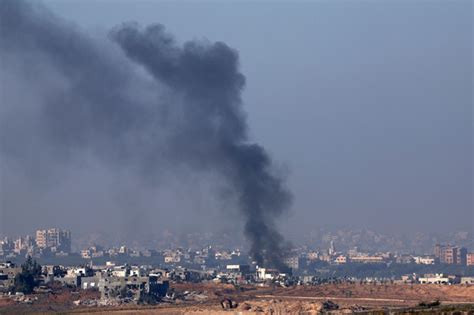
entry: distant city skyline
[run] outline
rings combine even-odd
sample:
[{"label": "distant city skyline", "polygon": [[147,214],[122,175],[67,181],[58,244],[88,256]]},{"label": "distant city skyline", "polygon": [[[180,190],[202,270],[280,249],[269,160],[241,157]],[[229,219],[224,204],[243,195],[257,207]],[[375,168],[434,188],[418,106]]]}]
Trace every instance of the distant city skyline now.
[{"label": "distant city skyline", "polygon": [[[113,236],[98,232],[87,235],[57,227],[37,228],[25,234],[18,233],[7,235],[0,235],[0,240],[8,240],[19,247],[36,245],[39,249],[52,247],[54,252],[77,252],[85,248],[96,246],[108,248],[117,248],[123,245],[135,250],[161,250],[177,247],[190,248],[194,249],[209,246],[216,248],[238,248],[244,252],[247,251],[248,245],[243,236],[230,233],[226,231],[215,232],[209,231],[205,232],[201,231],[189,232],[166,230],[149,234],[145,241],[133,236],[117,238]],[[357,249],[363,252],[375,252],[386,251],[396,253],[407,253],[423,255],[432,254],[435,247],[439,244],[454,245],[474,250],[474,232],[466,231],[427,233],[418,231],[411,234],[403,235],[380,232],[368,229],[352,229],[347,227],[333,228],[326,227],[311,230],[306,238],[293,241],[292,248],[297,249],[305,248],[313,250],[324,250],[328,248],[333,252],[342,250],[346,251]]]}]

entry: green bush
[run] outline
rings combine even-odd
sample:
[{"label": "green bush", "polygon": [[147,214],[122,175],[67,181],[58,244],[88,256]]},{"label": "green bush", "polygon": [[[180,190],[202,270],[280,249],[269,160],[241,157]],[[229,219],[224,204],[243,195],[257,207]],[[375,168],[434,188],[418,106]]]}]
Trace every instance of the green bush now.
[{"label": "green bush", "polygon": [[31,294],[34,288],[38,283],[38,278],[41,274],[41,266],[34,260],[29,255],[26,261],[22,266],[22,271],[15,276],[14,283],[13,292],[21,292],[25,294]]}]

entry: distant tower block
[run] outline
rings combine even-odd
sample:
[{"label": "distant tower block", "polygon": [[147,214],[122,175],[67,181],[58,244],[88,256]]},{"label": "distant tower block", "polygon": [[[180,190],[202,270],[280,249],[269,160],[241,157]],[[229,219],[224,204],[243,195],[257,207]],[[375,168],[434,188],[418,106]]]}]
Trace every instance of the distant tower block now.
[{"label": "distant tower block", "polygon": [[336,251],[335,249],[334,242],[332,239],[330,242],[330,246],[328,250],[328,254],[332,256],[333,255],[334,255]]}]

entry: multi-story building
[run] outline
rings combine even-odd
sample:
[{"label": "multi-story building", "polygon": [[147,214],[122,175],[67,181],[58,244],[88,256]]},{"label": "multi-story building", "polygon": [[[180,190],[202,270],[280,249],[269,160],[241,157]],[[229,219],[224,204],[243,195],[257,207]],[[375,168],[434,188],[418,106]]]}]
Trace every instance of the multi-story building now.
[{"label": "multi-story building", "polygon": [[0,263],[0,291],[2,291],[9,288],[14,285],[14,279],[17,274],[21,272],[22,268],[18,266],[17,266],[10,262],[5,262],[7,263]]},{"label": "multi-story building", "polygon": [[127,247],[125,245],[121,245],[123,246],[120,246],[119,250],[119,254],[128,254],[128,250],[129,251]]},{"label": "multi-story building", "polygon": [[467,249],[463,247],[458,247],[457,249],[457,253],[456,264],[461,265],[466,265],[467,263]]},{"label": "multi-story building", "polygon": [[450,245],[446,245],[436,244],[434,251],[435,257],[440,263],[449,264],[453,264],[466,265],[467,249],[462,247]]},{"label": "multi-story building", "polygon": [[444,246],[440,244],[436,244],[434,248],[434,255],[436,260],[440,261],[441,259],[442,253],[442,249]]},{"label": "multi-story building", "polygon": [[14,242],[12,242],[12,240],[7,237],[1,240],[0,241],[0,256],[6,256],[11,253],[14,249]]},{"label": "multi-story building", "polygon": [[358,256],[354,256],[350,257],[350,261],[354,263],[383,263],[385,262],[383,257],[381,256],[360,255]]},{"label": "multi-story building", "polygon": [[285,258],[284,260],[284,264],[290,268],[294,270],[295,270],[299,269],[299,256],[295,255],[296,256],[290,256]]},{"label": "multi-story building", "polygon": [[441,263],[450,264],[455,264],[457,259],[457,247],[451,246],[447,246],[442,249],[440,260]]},{"label": "multi-story building", "polygon": [[49,228],[51,229],[39,230],[36,231],[36,244],[38,247],[43,249],[48,248],[54,251],[58,251],[69,252],[71,251],[71,232],[67,230],[63,230],[58,228]]},{"label": "multi-story building", "polygon": [[466,265],[469,266],[474,266],[474,252],[473,252],[466,254]]},{"label": "multi-story building", "polygon": [[16,240],[14,242],[14,252],[18,254],[19,254],[23,251],[31,252],[33,248],[34,243],[34,239],[29,235],[25,236],[27,237],[20,237]]},{"label": "multi-story building", "polygon": [[332,239],[330,242],[330,246],[328,250],[328,254],[331,256],[335,255],[336,251],[335,249],[334,242]]}]

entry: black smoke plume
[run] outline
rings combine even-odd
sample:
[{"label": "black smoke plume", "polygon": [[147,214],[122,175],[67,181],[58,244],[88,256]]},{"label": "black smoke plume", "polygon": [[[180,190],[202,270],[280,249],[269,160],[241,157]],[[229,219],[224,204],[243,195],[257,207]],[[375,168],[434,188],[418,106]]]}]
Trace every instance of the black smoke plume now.
[{"label": "black smoke plume", "polygon": [[[291,197],[282,180],[275,172],[269,155],[260,145],[249,142],[245,116],[242,109],[241,93],[246,79],[240,72],[237,52],[221,42],[191,41],[179,45],[163,26],[158,24],[142,28],[135,24],[125,24],[112,30],[107,39],[100,43],[59,19],[41,6],[23,1],[5,0],[0,3],[0,56],[2,60],[2,73],[30,73],[38,98],[22,100],[7,92],[1,100],[4,110],[0,111],[1,153],[19,161],[32,159],[28,156],[35,147],[25,148],[25,132],[36,143],[42,143],[41,150],[48,150],[67,159],[84,153],[96,155],[106,164],[130,167],[144,176],[156,176],[161,168],[171,169],[185,166],[194,171],[218,174],[231,188],[245,222],[244,232],[251,245],[250,254],[258,263],[283,268],[282,259],[285,247],[283,238],[275,226],[275,221],[289,206]],[[31,110],[37,114],[26,127],[22,114]]]}]

